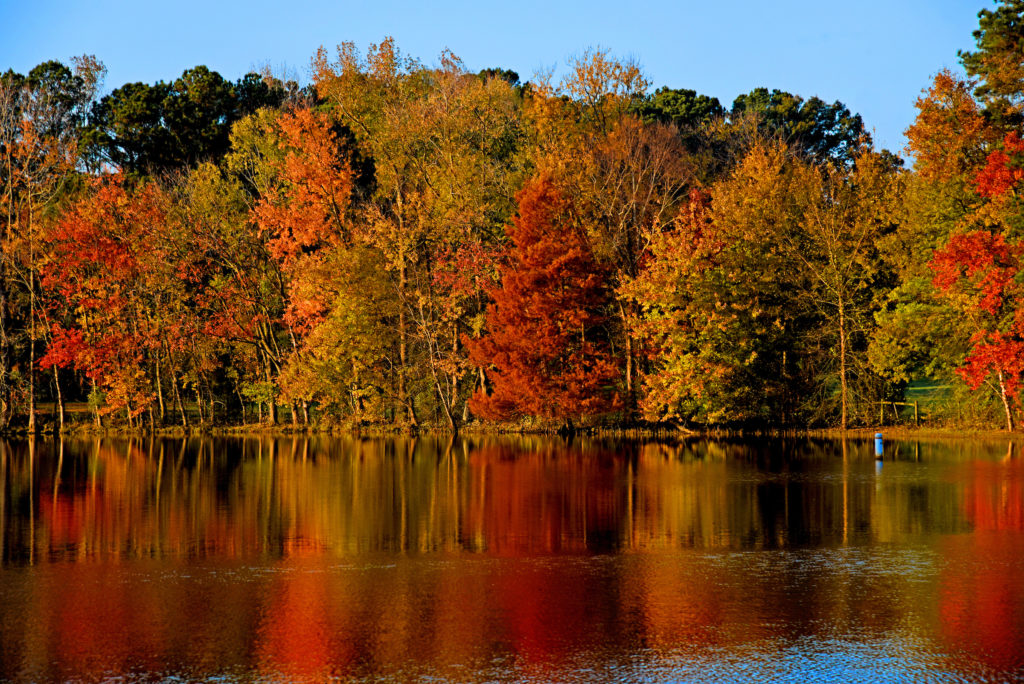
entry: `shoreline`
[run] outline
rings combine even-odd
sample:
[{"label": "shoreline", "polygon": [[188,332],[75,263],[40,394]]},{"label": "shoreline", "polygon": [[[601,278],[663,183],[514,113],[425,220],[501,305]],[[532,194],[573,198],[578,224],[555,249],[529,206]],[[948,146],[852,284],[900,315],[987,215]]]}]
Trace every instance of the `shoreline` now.
[{"label": "shoreline", "polygon": [[[1024,441],[1024,432],[977,428],[893,426],[842,428],[684,429],[675,426],[649,427],[580,427],[569,434],[554,428],[472,424],[456,430],[440,426],[428,426],[413,430],[402,427],[323,425],[263,424],[244,424],[184,427],[180,425],[138,428],[116,426],[97,429],[93,424],[80,424],[61,431],[51,430],[36,431],[36,438],[143,437],[179,438],[249,436],[286,437],[349,436],[372,437],[427,436],[546,436],[685,441],[696,439],[726,440],[775,439],[873,439],[876,433],[881,432],[885,440],[907,441],[922,440],[1004,440]],[[24,429],[10,429],[0,434],[3,439],[28,439],[31,435]]]}]

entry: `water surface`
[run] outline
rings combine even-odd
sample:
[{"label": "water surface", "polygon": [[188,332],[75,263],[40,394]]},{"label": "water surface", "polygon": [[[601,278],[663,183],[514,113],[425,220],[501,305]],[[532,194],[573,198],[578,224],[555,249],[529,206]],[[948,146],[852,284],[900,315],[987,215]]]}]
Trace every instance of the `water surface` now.
[{"label": "water surface", "polygon": [[875,462],[871,442],[822,440],[698,441],[674,444],[536,438],[252,439],[48,441],[0,443],[0,678],[20,680],[197,680],[664,681],[1007,681],[1024,676],[1024,461],[1004,442],[887,443],[885,461]]}]

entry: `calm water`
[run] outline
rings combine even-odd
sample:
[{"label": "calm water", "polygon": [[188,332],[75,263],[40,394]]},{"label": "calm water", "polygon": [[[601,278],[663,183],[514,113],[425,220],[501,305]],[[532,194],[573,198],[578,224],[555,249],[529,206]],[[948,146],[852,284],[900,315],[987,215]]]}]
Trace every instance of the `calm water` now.
[{"label": "calm water", "polygon": [[1024,459],[1003,443],[890,443],[883,464],[876,463],[870,441],[691,442],[681,445],[546,439],[249,439],[47,441],[0,444],[0,678],[19,680],[217,680],[644,681],[1005,681],[1024,678]]}]

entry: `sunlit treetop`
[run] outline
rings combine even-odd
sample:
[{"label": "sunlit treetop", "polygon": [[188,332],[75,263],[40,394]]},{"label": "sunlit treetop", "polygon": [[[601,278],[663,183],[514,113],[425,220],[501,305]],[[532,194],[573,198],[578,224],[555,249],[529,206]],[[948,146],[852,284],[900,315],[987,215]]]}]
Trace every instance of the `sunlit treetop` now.
[{"label": "sunlit treetop", "polygon": [[998,7],[994,10],[985,9],[979,12],[979,28],[973,33],[977,46],[976,52],[960,51],[959,55],[968,74],[979,81],[974,94],[984,102],[991,115],[998,120],[1010,118],[1005,123],[1021,120],[1021,107],[1024,103],[1024,0],[997,0]]}]

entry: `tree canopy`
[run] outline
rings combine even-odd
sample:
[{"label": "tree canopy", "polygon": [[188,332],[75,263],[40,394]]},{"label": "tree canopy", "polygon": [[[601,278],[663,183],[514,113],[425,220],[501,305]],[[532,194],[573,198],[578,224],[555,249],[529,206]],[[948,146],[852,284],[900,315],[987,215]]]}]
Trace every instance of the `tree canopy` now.
[{"label": "tree canopy", "polygon": [[818,161],[850,162],[861,145],[870,143],[870,137],[866,132],[860,115],[851,113],[845,105],[838,101],[828,104],[815,96],[805,100],[799,96],[775,89],[770,91],[762,87],[737,97],[732,104],[730,116],[734,119],[747,115],[755,117],[759,128],[765,135],[776,137]]},{"label": "tree canopy", "polygon": [[926,419],[960,425],[1020,425],[1024,379],[1024,310],[1019,305],[1024,232],[1023,1],[1005,0],[980,13],[975,50],[961,54],[968,78],[941,70],[916,100],[917,115],[907,134],[912,166],[874,146],[862,119],[844,104],[761,87],[737,96],[728,110],[716,99],[682,87],[653,87],[640,64],[594,48],[574,57],[559,78],[541,73],[526,83],[510,68],[471,69],[447,49],[430,64],[403,53],[391,37],[360,51],[352,42],[316,52],[308,84],[251,72],[232,82],[204,65],[155,83],[126,83],[102,93],[103,65],[90,55],[0,76],[0,429],[39,430],[39,402],[87,401],[93,424],[200,425],[233,421],[415,430],[496,421],[526,429],[617,426],[746,427],[870,425],[881,402],[899,401],[930,386]]},{"label": "tree canopy", "polygon": [[114,90],[94,104],[82,133],[83,153],[92,164],[107,163],[126,173],[138,175],[163,172],[195,165],[200,162],[220,159],[228,150],[231,127],[236,121],[265,107],[276,108],[284,101],[286,93],[281,83],[269,83],[261,76],[251,72],[233,84],[203,65],[187,70],[175,81],[152,84],[129,83]]}]

